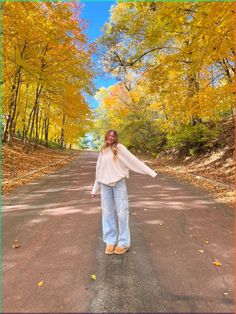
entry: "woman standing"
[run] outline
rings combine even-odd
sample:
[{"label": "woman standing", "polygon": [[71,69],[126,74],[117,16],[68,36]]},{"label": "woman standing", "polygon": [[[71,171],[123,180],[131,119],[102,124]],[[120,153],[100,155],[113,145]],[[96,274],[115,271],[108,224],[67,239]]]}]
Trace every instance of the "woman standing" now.
[{"label": "woman standing", "polygon": [[[158,174],[150,168],[136,157],[122,144],[118,142],[118,133],[112,129],[105,134],[105,142],[100,150],[96,165],[96,176],[93,188],[91,194],[93,198],[101,187],[102,224],[103,230],[103,240],[106,244],[105,254],[123,254],[129,249],[131,241],[130,240],[129,217],[129,207],[127,190],[125,178],[129,178],[129,170],[131,170],[141,174],[147,174],[154,177]],[[115,207],[118,219],[118,228],[117,228],[115,211]]]}]

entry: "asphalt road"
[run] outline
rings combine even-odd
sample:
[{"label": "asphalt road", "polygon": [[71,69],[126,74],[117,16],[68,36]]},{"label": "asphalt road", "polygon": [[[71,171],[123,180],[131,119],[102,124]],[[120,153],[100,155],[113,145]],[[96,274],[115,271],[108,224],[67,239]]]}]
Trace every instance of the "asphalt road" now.
[{"label": "asphalt road", "polygon": [[[41,313],[168,313],[234,313],[234,209],[214,200],[201,190],[166,175],[158,174],[155,178],[130,171],[130,178],[126,180],[129,198],[131,239],[131,249],[122,255],[104,255],[105,245],[102,240],[100,193],[93,199],[90,194],[94,180],[96,162],[98,154],[95,152],[83,151],[79,158],[57,172],[18,189],[10,195],[2,198],[2,313],[22,312]],[[21,247],[14,249],[12,245],[17,238]],[[223,265],[218,267],[212,263],[218,259]],[[96,281],[90,278],[91,273],[96,275]],[[40,281],[45,283],[41,286],[37,286]]]}]

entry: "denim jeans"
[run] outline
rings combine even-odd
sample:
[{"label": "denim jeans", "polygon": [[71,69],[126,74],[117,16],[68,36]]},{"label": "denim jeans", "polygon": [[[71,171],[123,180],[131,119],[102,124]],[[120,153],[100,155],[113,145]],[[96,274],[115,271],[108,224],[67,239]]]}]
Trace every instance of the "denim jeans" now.
[{"label": "denim jeans", "polygon": [[[129,217],[129,207],[127,189],[126,185],[125,178],[120,179],[115,186],[111,186],[101,183],[101,195],[102,217],[103,237],[103,241],[107,244],[116,244],[123,247],[130,247],[130,240]],[[118,225],[116,224],[118,220]]]}]

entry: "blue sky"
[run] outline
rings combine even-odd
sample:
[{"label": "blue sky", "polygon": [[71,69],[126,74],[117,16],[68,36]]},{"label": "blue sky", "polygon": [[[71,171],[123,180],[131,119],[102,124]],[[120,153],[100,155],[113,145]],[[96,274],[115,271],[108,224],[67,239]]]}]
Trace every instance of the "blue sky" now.
[{"label": "blue sky", "polygon": [[[90,42],[96,40],[96,38],[100,37],[101,33],[101,29],[105,22],[109,20],[109,15],[110,15],[109,11],[111,6],[116,3],[116,1],[112,1],[107,1],[80,1],[84,6],[81,12],[81,18],[88,21],[89,27],[84,31],[87,35]],[[99,76],[94,81],[97,88],[103,87],[107,87],[114,84],[116,82],[113,78],[107,79]],[[87,101],[88,101],[91,108],[96,108],[98,104],[93,97],[86,96]],[[97,59],[94,55],[93,60],[96,64]]]}]

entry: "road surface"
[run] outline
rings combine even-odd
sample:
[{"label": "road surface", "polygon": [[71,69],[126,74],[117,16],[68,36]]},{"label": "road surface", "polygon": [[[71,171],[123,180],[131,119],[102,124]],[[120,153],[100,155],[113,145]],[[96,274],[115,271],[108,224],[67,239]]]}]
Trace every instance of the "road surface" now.
[{"label": "road surface", "polygon": [[[3,312],[60,313],[215,313],[234,313],[234,209],[214,200],[201,190],[163,174],[158,174],[155,178],[130,171],[130,178],[126,180],[129,200],[131,239],[131,249],[123,255],[104,255],[105,245],[102,240],[102,228],[100,194],[93,199],[90,194],[94,181],[97,152],[84,151],[71,163],[58,171],[35,182],[19,188],[2,200],[2,266]],[[14,250],[13,244],[16,238],[21,246]],[[218,267],[212,263],[217,260],[223,264]],[[96,274],[96,281],[90,278],[91,274]],[[43,280],[43,286],[37,285]]]}]

